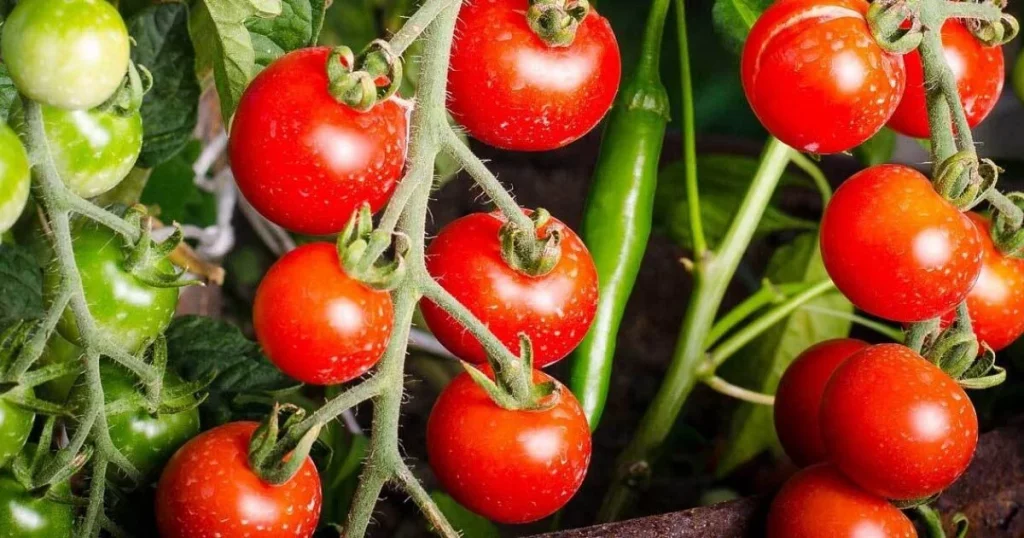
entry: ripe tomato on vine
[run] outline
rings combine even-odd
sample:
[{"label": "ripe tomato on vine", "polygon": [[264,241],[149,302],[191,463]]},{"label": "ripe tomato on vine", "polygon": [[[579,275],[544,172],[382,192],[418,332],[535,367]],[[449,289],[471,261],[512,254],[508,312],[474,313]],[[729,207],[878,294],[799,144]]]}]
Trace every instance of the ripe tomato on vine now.
[{"label": "ripe tomato on vine", "polygon": [[[955,78],[960,101],[970,127],[975,127],[985,119],[995,106],[1001,93],[1005,79],[1003,52],[1001,46],[985,46],[959,21],[951,19],[944,24],[941,35],[946,60]],[[904,56],[907,76],[906,89],[899,104],[887,125],[895,131],[911,137],[928,138],[930,133],[926,108],[925,83],[920,53],[916,50]]]},{"label": "ripe tomato on vine", "polygon": [[822,396],[829,379],[838,367],[851,356],[868,347],[866,342],[850,338],[841,338],[818,343],[804,351],[792,362],[783,375],[777,388],[773,410],[775,428],[786,454],[798,465],[805,466],[826,461],[828,457],[821,434],[819,423]]},{"label": "ripe tomato on vine", "polygon": [[889,538],[917,538],[917,533],[911,521],[902,513],[884,499],[861,490],[833,466],[828,464],[820,464],[800,471],[787,482],[779,492],[772,503],[767,522],[767,538],[805,538],[874,536]]},{"label": "ripe tomato on vine", "polygon": [[[459,219],[446,226],[430,244],[426,252],[427,270],[442,286],[483,322],[508,349],[519,350],[519,334],[525,334],[533,343],[535,366],[540,368],[561,360],[578,345],[585,335],[595,314],[597,299],[597,275],[592,258],[578,235],[555,218],[537,230],[538,238],[554,232],[561,235],[559,261],[544,275],[532,276],[513,269],[503,257],[500,233],[507,219],[499,213],[475,213]],[[431,301],[425,300],[421,307],[427,325],[442,344],[459,358],[477,364],[484,364],[488,357],[482,345],[455,319]]]},{"label": "ripe tomato on vine", "polygon": [[322,496],[319,474],[311,459],[307,457],[296,474],[288,482],[277,486],[266,483],[251,470],[248,462],[249,442],[259,424],[251,422],[233,422],[207,431],[194,438],[176,452],[164,470],[156,491],[156,515],[161,538],[234,537],[251,533],[268,538],[307,538],[313,534],[319,521]]},{"label": "ripe tomato on vine", "polygon": [[901,322],[918,322],[943,315],[965,299],[981,272],[983,251],[981,238],[972,221],[939,195],[925,176],[908,167],[900,165],[879,165],[860,172],[843,182],[826,208],[821,223],[821,252],[825,267],[839,290],[858,308],[883,318]]},{"label": "ripe tomato on vine", "polygon": [[621,60],[617,42],[609,22],[591,8],[578,24],[574,38],[568,44],[551,44],[529,27],[528,0],[471,0],[462,6],[455,34],[448,77],[448,107],[455,119],[476,139],[499,148],[523,151],[547,151],[567,145],[591,131],[605,115],[611,106],[618,88],[621,75]]},{"label": "ripe tomato on vine", "polygon": [[387,291],[373,289],[349,276],[339,262],[337,249],[331,243],[311,243],[300,247],[279,259],[264,277],[256,293],[253,308],[253,324],[259,341],[270,360],[288,375],[303,382],[320,385],[332,385],[347,382],[363,374],[376,364],[382,355],[389,340],[393,324],[393,302]]},{"label": "ripe tomato on vine", "polygon": [[882,344],[865,349],[842,363],[829,380],[822,398],[820,425],[829,459],[853,481],[869,492],[889,499],[912,500],[926,498],[947,488],[965,471],[974,454],[978,439],[978,420],[974,407],[965,392],[950,376],[909,348],[898,344]]},{"label": "ripe tomato on vine", "polygon": [[754,112],[768,131],[783,142],[799,150],[815,153],[833,153],[847,151],[867,140],[884,126],[899,104],[906,82],[903,57],[885,51],[874,41],[865,17],[869,4],[862,0],[788,0],[772,4],[754,24],[744,46],[742,58],[742,80],[745,93]]},{"label": "ripe tomato on vine", "polygon": [[[982,268],[977,281],[968,294],[966,301],[973,329],[979,341],[995,351],[1004,349],[1024,334],[1024,260],[1000,252],[989,236],[990,220],[976,213],[967,214],[976,227],[981,238],[983,251]],[[950,312],[943,316],[943,322],[948,324],[955,318],[955,312]]]},{"label": "ripe tomato on vine", "polygon": [[467,508],[494,521],[521,524],[547,517],[563,507],[582,485],[591,458],[591,436],[587,421],[578,402],[569,390],[543,372],[533,371],[534,382],[555,384],[554,391],[537,410],[510,410],[501,408],[467,373],[460,374],[441,393],[431,412],[427,428],[427,448],[431,467],[446,491]]},{"label": "ripe tomato on vine", "polygon": [[230,161],[237,185],[247,200],[266,218],[291,231],[314,235],[338,233],[365,202],[375,211],[386,203],[402,174],[408,143],[408,107],[397,99],[388,99],[364,113],[338,101],[330,92],[326,67],[330,51],[326,46],[293,51],[272,63],[247,86],[234,117],[229,144]]}]

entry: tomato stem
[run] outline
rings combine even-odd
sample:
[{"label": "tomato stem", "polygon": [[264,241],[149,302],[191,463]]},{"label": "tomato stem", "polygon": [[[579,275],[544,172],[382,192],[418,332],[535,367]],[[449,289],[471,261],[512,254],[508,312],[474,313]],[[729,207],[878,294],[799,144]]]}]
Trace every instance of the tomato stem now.
[{"label": "tomato stem", "polygon": [[835,290],[835,286],[830,279],[826,279],[817,283],[807,285],[803,285],[803,289],[747,325],[713,350],[708,356],[708,368],[705,375],[710,375],[727,360],[746,345],[805,304],[827,292]]},{"label": "tomato stem", "polygon": [[774,396],[757,392],[733,384],[715,375],[705,379],[704,383],[715,391],[739,400],[759,405],[773,406],[775,402]]},{"label": "tomato stem", "polygon": [[701,264],[709,248],[703,227],[703,217],[700,211],[700,196],[698,182],[694,101],[685,6],[684,0],[675,0],[676,23],[682,92],[681,99],[684,175],[690,228],[693,247],[695,264]]},{"label": "tomato stem", "polygon": [[724,336],[741,323],[766,306],[783,302],[791,295],[806,290],[807,285],[803,283],[788,283],[775,285],[766,279],[762,283],[761,288],[716,321],[705,339],[705,348],[709,349],[713,346]]},{"label": "tomato stem", "polygon": [[461,0],[426,0],[392,37],[389,42],[392,51],[397,55],[402,55],[412,44],[444,10],[454,4],[461,4]]}]

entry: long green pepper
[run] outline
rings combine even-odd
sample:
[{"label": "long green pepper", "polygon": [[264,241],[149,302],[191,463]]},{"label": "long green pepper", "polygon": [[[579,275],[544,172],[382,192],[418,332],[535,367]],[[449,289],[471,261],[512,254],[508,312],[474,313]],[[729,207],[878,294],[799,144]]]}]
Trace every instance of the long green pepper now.
[{"label": "long green pepper", "polygon": [[582,225],[582,235],[593,257],[598,271],[600,296],[595,319],[587,335],[574,354],[571,365],[571,388],[584,408],[591,430],[596,429],[606,402],[617,335],[627,301],[634,285],[649,238],[661,150],[669,115],[669,99],[659,73],[661,43],[669,0],[654,0],[648,19],[640,59],[636,70],[623,86],[608,117]]}]

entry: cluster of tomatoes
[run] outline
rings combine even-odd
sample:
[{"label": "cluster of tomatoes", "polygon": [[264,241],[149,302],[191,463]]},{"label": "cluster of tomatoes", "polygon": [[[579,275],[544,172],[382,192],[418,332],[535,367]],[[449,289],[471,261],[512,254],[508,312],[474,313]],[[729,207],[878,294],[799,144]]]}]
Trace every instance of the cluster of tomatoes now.
[{"label": "cluster of tomatoes", "polygon": [[[392,97],[362,112],[337,101],[329,92],[327,61],[334,61],[328,48],[310,48],[289,53],[266,68],[245,90],[233,121],[229,147],[232,169],[241,192],[266,218],[291,231],[312,235],[338,234],[365,203],[375,212],[387,203],[403,173],[408,145],[410,103]],[[592,10],[580,24],[573,43],[567,46],[553,47],[532,32],[524,15],[527,0],[482,0],[462,6],[451,59],[448,108],[473,137],[498,147],[520,150],[548,150],[566,145],[593,129],[610,107],[619,82],[619,52],[609,24]],[[521,523],[544,518],[561,508],[581,485],[590,460],[591,442],[587,419],[570,391],[538,369],[532,373],[535,384],[554,383],[556,387],[537,410],[503,409],[466,373],[447,385],[431,413],[427,435],[430,464],[445,490],[468,508],[498,522]],[[512,268],[502,256],[500,234],[506,219],[499,213],[475,213],[448,224],[430,244],[426,254],[428,272],[510,349],[519,349],[520,334],[531,339],[537,368],[563,359],[582,340],[595,314],[598,282],[593,261],[579,237],[553,217],[535,231],[540,239],[556,233],[561,237],[559,261],[545,275],[527,275]],[[349,276],[333,243],[311,242],[289,252],[272,266],[258,288],[254,306],[254,329],[265,353],[285,374],[311,385],[333,385],[353,381],[374,367],[387,349],[395,321],[392,295]],[[256,424],[234,423],[203,433],[183,447],[166,467],[158,489],[158,519],[163,538],[198,537],[198,529],[235,537],[252,527],[274,536],[308,536],[316,526],[321,498],[317,471],[310,460],[284,486],[267,486],[247,469],[246,451]],[[421,307],[427,324],[441,342],[458,357],[490,373],[484,348],[455,318],[427,300]],[[232,501],[241,497],[262,499],[257,514]]]},{"label": "cluster of tomatoes", "polygon": [[[823,342],[801,353],[782,377],[776,397],[775,424],[782,445],[794,461],[805,468],[789,480],[773,502],[768,524],[769,537],[849,536],[860,533],[891,537],[917,536],[912,523],[886,499],[913,503],[932,497],[953,483],[966,469],[978,444],[978,419],[967,394],[955,379],[913,349],[900,344],[871,345],[851,338]],[[881,318],[908,324],[941,318],[946,326],[953,321],[958,306],[964,301],[978,342],[994,351],[1006,347],[1024,332],[1024,261],[1001,253],[989,236],[989,221],[980,214],[964,214],[938,194],[925,176],[906,166],[881,164],[848,178],[827,205],[821,227],[820,245],[824,264],[835,285],[856,307]],[[743,83],[750,104],[767,129],[782,141],[801,150],[822,153],[846,151],[865,141],[885,125],[910,137],[929,136],[922,63],[918,51],[901,56],[884,51],[873,38],[865,17],[869,6],[861,0],[787,0],[772,5],[754,25],[742,55]],[[960,21],[950,19],[941,30],[945,56],[957,80],[961,101],[970,126],[976,126],[993,108],[1004,82],[1002,49],[981,44]]]}]

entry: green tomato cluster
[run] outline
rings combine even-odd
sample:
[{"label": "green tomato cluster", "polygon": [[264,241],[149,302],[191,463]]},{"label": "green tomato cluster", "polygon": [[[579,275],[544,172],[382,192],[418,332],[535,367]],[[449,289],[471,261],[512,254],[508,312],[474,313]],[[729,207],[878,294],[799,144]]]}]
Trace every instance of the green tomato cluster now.
[{"label": "green tomato cluster", "polygon": [[[47,155],[58,174],[74,194],[89,198],[107,192],[121,182],[135,164],[142,147],[142,119],[135,103],[132,110],[119,109],[112,104],[126,82],[129,65],[130,39],[124,22],[116,8],[104,0],[21,0],[4,23],[0,47],[10,77],[21,95],[40,104]],[[6,125],[0,131],[0,233],[11,227],[24,208],[28,193],[29,162],[23,147]],[[23,137],[27,134],[21,102],[16,100],[10,112],[9,122]]]},{"label": "green tomato cluster", "polygon": [[20,92],[34,101],[66,109],[89,109],[103,104],[120,86],[128,69],[130,42],[125,24],[115,7],[103,0],[21,0],[5,22],[0,48],[11,77]]}]

